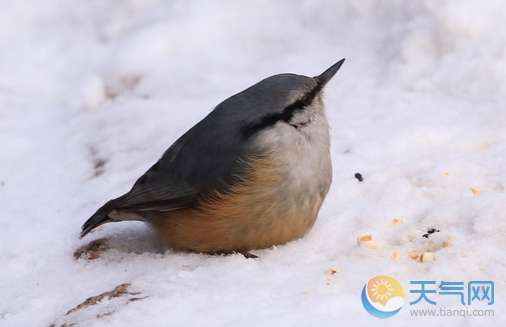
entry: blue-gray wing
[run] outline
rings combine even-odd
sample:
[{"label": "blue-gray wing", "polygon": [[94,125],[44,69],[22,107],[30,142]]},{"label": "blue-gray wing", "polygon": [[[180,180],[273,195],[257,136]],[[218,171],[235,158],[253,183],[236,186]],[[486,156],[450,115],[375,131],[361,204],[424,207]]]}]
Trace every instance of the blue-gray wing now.
[{"label": "blue-gray wing", "polygon": [[150,169],[136,181],[133,187],[129,192],[113,201],[119,210],[130,211],[168,211],[183,208],[195,204],[199,197],[207,193],[225,189],[239,181],[241,175],[245,169],[244,165],[247,158],[254,154],[249,145],[250,141],[243,139],[240,134],[240,124],[236,121],[231,121],[225,110],[215,110],[176,141]]}]

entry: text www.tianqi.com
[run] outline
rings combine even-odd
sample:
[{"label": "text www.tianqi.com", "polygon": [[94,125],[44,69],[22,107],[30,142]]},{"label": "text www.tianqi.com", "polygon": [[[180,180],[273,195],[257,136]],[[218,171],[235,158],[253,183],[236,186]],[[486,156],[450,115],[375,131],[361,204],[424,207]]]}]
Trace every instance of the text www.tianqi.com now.
[{"label": "text www.tianqi.com", "polygon": [[410,310],[411,316],[448,316],[461,317],[466,318],[464,317],[481,316],[494,316],[494,310],[468,310],[470,309],[453,310],[442,308],[438,310],[434,309],[435,310],[424,310],[420,309]]}]

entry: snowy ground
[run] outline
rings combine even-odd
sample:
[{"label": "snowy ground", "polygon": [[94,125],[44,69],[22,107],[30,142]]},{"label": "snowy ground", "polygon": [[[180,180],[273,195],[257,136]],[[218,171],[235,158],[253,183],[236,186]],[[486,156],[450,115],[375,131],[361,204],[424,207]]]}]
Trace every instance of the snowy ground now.
[{"label": "snowy ground", "polygon": [[[1,2],[0,21],[0,326],[98,326],[364,326],[368,325],[495,326],[506,324],[506,241],[506,4],[502,1],[276,1],[178,1],[144,0],[33,1],[8,0]],[[287,71],[314,76],[344,56],[348,60],[325,91],[331,128],[334,182],[314,229],[304,238],[283,246],[255,252],[261,258],[254,260],[235,255],[223,257],[180,253],[165,250],[154,242],[150,230],[141,223],[108,224],[83,240],[77,239],[81,224],[105,201],[122,194],[179,136],[208,113],[218,102],[270,75]],[[431,305],[408,305],[418,297],[409,293],[412,280],[456,281],[491,280],[495,282],[495,305],[473,302],[469,309],[495,309],[495,317],[411,317],[408,310],[427,308]],[[385,321],[370,316],[361,305],[360,294],[365,282],[377,275],[394,276],[404,287],[407,301],[399,314]],[[425,239],[407,237],[412,230],[439,229],[433,248],[437,261],[424,264],[407,256],[413,248],[421,252],[430,248]],[[97,260],[74,260],[73,252],[93,239],[109,238],[109,246]],[[127,291],[65,316],[66,312],[88,298],[112,290],[122,283],[131,283]],[[381,250],[358,248],[355,238],[362,233],[370,231]],[[457,297],[436,295],[437,308],[462,309]],[[353,177],[357,171],[365,176],[361,184]],[[340,271],[330,277],[324,273],[331,267]],[[440,242],[451,239],[452,246],[443,249]],[[482,193],[474,195],[469,186]]]}]

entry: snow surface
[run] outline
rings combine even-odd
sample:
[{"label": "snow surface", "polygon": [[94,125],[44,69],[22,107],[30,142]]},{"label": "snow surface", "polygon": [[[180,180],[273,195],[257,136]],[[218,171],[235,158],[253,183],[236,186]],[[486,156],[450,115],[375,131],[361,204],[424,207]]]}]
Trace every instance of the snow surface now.
[{"label": "snow surface", "polygon": [[[342,1],[194,1],[131,0],[41,1],[11,0],[0,3],[0,326],[45,326],[75,323],[79,326],[374,326],[497,326],[506,324],[506,263],[506,5],[503,1],[384,1],[380,0]],[[302,239],[271,249],[254,252],[260,259],[246,259],[241,255],[217,256],[177,253],[163,248],[153,240],[150,229],[141,223],[108,224],[83,240],[77,239],[81,224],[104,202],[123,193],[178,137],[206,115],[217,103],[270,75],[287,71],[314,76],[345,56],[347,61],[326,90],[328,116],[332,127],[333,185],[312,231]],[[418,297],[409,293],[411,280],[459,281],[490,280],[495,282],[495,305],[473,302],[469,309],[495,309],[495,317],[410,317],[409,309],[432,308],[426,304],[408,305]],[[363,285],[377,274],[395,277],[404,287],[406,303],[398,315],[382,321],[367,314],[359,300]],[[111,290],[122,283],[131,283],[129,290],[144,298],[126,305],[122,297],[107,299],[67,317],[63,315],[87,298]],[[409,240],[411,230],[437,228],[436,261],[424,264],[407,256],[412,249],[427,250],[426,239]],[[73,251],[94,239],[107,237],[111,246],[96,261],[74,260]],[[375,250],[357,247],[357,235],[369,231],[380,248]],[[457,296],[436,296],[437,308],[462,309]],[[452,247],[441,248],[440,243],[452,237]],[[324,273],[331,267],[340,271],[330,276]],[[363,183],[354,178],[356,171],[364,175]],[[482,191],[474,195],[468,187]]]}]

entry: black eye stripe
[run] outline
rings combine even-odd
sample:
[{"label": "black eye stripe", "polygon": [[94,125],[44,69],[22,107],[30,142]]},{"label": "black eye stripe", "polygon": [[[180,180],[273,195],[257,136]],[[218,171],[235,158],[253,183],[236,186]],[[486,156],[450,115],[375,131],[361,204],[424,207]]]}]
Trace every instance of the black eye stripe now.
[{"label": "black eye stripe", "polygon": [[311,104],[321,90],[323,85],[317,84],[312,90],[304,95],[301,99],[297,100],[293,103],[283,109],[282,113],[269,114],[264,116],[256,123],[251,124],[244,126],[241,130],[243,137],[247,139],[252,136],[259,131],[274,125],[280,121],[284,122],[289,123],[290,121],[297,112],[302,110]]}]

